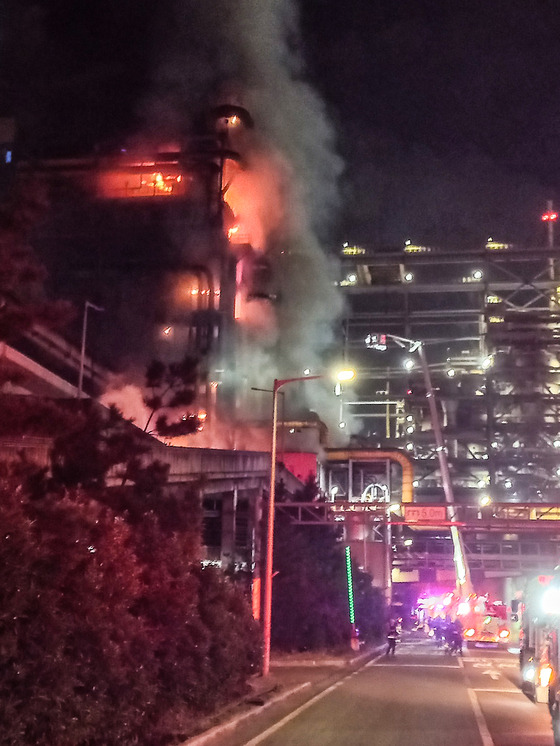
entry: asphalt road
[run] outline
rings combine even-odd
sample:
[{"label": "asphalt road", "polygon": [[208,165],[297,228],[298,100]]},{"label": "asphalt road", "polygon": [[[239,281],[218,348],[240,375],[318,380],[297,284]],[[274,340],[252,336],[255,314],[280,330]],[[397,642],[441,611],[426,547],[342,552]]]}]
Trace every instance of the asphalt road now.
[{"label": "asphalt road", "polygon": [[463,658],[445,656],[430,640],[405,638],[399,644],[395,658],[379,657],[360,670],[344,678],[275,723],[261,723],[259,732],[237,743],[250,746],[409,746],[552,746],[553,742],[547,705],[531,703],[521,692],[516,654],[490,649],[466,650]]}]

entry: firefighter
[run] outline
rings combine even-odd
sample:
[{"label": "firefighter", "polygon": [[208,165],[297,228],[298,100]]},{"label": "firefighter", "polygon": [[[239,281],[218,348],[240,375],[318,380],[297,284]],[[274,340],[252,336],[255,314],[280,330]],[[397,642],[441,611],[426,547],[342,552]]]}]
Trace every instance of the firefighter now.
[{"label": "firefighter", "polygon": [[388,630],[387,634],[387,638],[388,644],[386,655],[388,656],[390,655],[395,656],[396,646],[399,635],[397,624],[395,620],[391,619]]},{"label": "firefighter", "polygon": [[445,637],[448,648],[450,652],[463,656],[463,628],[461,623],[457,617],[453,620],[450,620],[445,630]]}]

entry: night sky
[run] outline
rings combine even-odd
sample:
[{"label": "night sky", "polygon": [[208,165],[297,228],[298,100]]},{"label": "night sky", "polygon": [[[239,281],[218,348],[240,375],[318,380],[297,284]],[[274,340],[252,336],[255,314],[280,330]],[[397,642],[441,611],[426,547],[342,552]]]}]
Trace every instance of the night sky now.
[{"label": "night sky", "polygon": [[489,234],[499,239],[534,244],[545,240],[539,217],[548,199],[556,199],[560,172],[560,9],[555,2],[502,1],[412,0],[337,3],[315,0],[306,3],[306,25],[317,83],[332,108],[346,162],[347,230],[357,240],[374,244],[393,243],[405,238],[453,247],[480,246]]},{"label": "night sky", "polygon": [[[482,247],[487,237],[530,245],[545,244],[545,231],[539,218],[549,198],[560,206],[560,10],[555,0],[494,0],[483,2],[476,0],[300,0],[299,38],[292,26],[289,42],[305,62],[293,75],[308,80],[321,96],[334,129],[337,151],[344,160],[339,208],[323,240],[335,247],[344,239],[373,246],[400,246],[405,239],[454,249]],[[220,91],[235,87],[240,76],[250,79],[251,71],[244,69],[234,6],[248,4],[243,0],[188,1],[106,0],[83,4],[68,0],[5,0],[1,4],[1,114],[17,116],[21,153],[28,156],[117,148],[148,131],[186,127],[184,114],[219,101]],[[275,3],[291,15],[291,1]]]}]

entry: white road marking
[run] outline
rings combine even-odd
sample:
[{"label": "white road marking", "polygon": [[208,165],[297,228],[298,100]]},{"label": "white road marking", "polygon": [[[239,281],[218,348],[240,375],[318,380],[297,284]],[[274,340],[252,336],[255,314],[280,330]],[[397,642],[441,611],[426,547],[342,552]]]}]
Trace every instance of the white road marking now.
[{"label": "white road marking", "polygon": [[425,668],[448,669],[454,669],[456,670],[460,668],[460,665],[438,664],[404,663],[397,662],[393,663],[378,663],[376,667],[407,668]]},{"label": "white road marking", "polygon": [[493,669],[488,669],[481,672],[483,673],[481,674],[490,676],[493,680],[499,680],[500,676],[498,672]]},{"label": "white road marking", "polygon": [[255,737],[246,743],[245,746],[255,746],[260,743],[278,730],[312,705],[334,690],[343,683],[344,679],[332,685],[292,712],[260,734]]},{"label": "white road marking", "polygon": [[473,688],[472,691],[477,692],[498,693],[499,694],[503,693],[512,694],[520,694],[523,696],[525,696],[521,690],[512,688],[508,689],[496,688]]},{"label": "white road marking", "polygon": [[[355,675],[359,671],[354,671],[332,685],[287,715],[279,721],[271,726],[266,730],[249,741],[244,744],[244,746],[256,746],[296,717],[302,712],[340,686],[348,679]],[[384,655],[380,655],[367,663],[365,668],[374,664]]]},{"label": "white road marking", "polygon": [[492,739],[478,701],[475,691],[469,687],[467,690],[481,739],[483,746],[494,746],[494,743]]}]

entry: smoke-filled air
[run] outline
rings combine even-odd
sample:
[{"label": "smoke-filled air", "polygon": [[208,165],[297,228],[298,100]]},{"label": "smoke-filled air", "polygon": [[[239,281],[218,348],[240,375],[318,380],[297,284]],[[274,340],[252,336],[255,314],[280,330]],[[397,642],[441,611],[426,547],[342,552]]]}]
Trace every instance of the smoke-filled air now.
[{"label": "smoke-filled air", "polygon": [[[146,96],[142,112],[146,136],[175,138],[187,135],[201,112],[227,104],[244,108],[251,115],[253,127],[230,130],[230,145],[241,155],[240,161],[226,161],[223,180],[225,200],[231,210],[229,234],[233,252],[238,244],[250,244],[256,256],[262,256],[268,271],[266,292],[251,293],[238,270],[236,320],[241,327],[234,359],[223,361],[224,368],[236,378],[237,389],[246,392],[240,399],[240,409],[251,404],[251,387],[271,388],[274,378],[301,376],[306,368],[317,374],[324,371],[323,353],[333,346],[333,329],[342,311],[342,300],[335,283],[334,263],[326,251],[330,222],[338,207],[338,180],[343,166],[335,147],[335,135],[324,104],[317,92],[305,82],[305,68],[298,28],[298,8],[292,0],[218,0],[208,3],[197,0],[178,1],[161,21],[166,30],[165,41],[155,56],[152,88]],[[305,391],[305,403],[327,423],[331,435],[339,437],[339,402],[333,395],[333,384],[325,380],[286,389],[288,399]],[[190,444],[204,444],[200,433]]]}]

